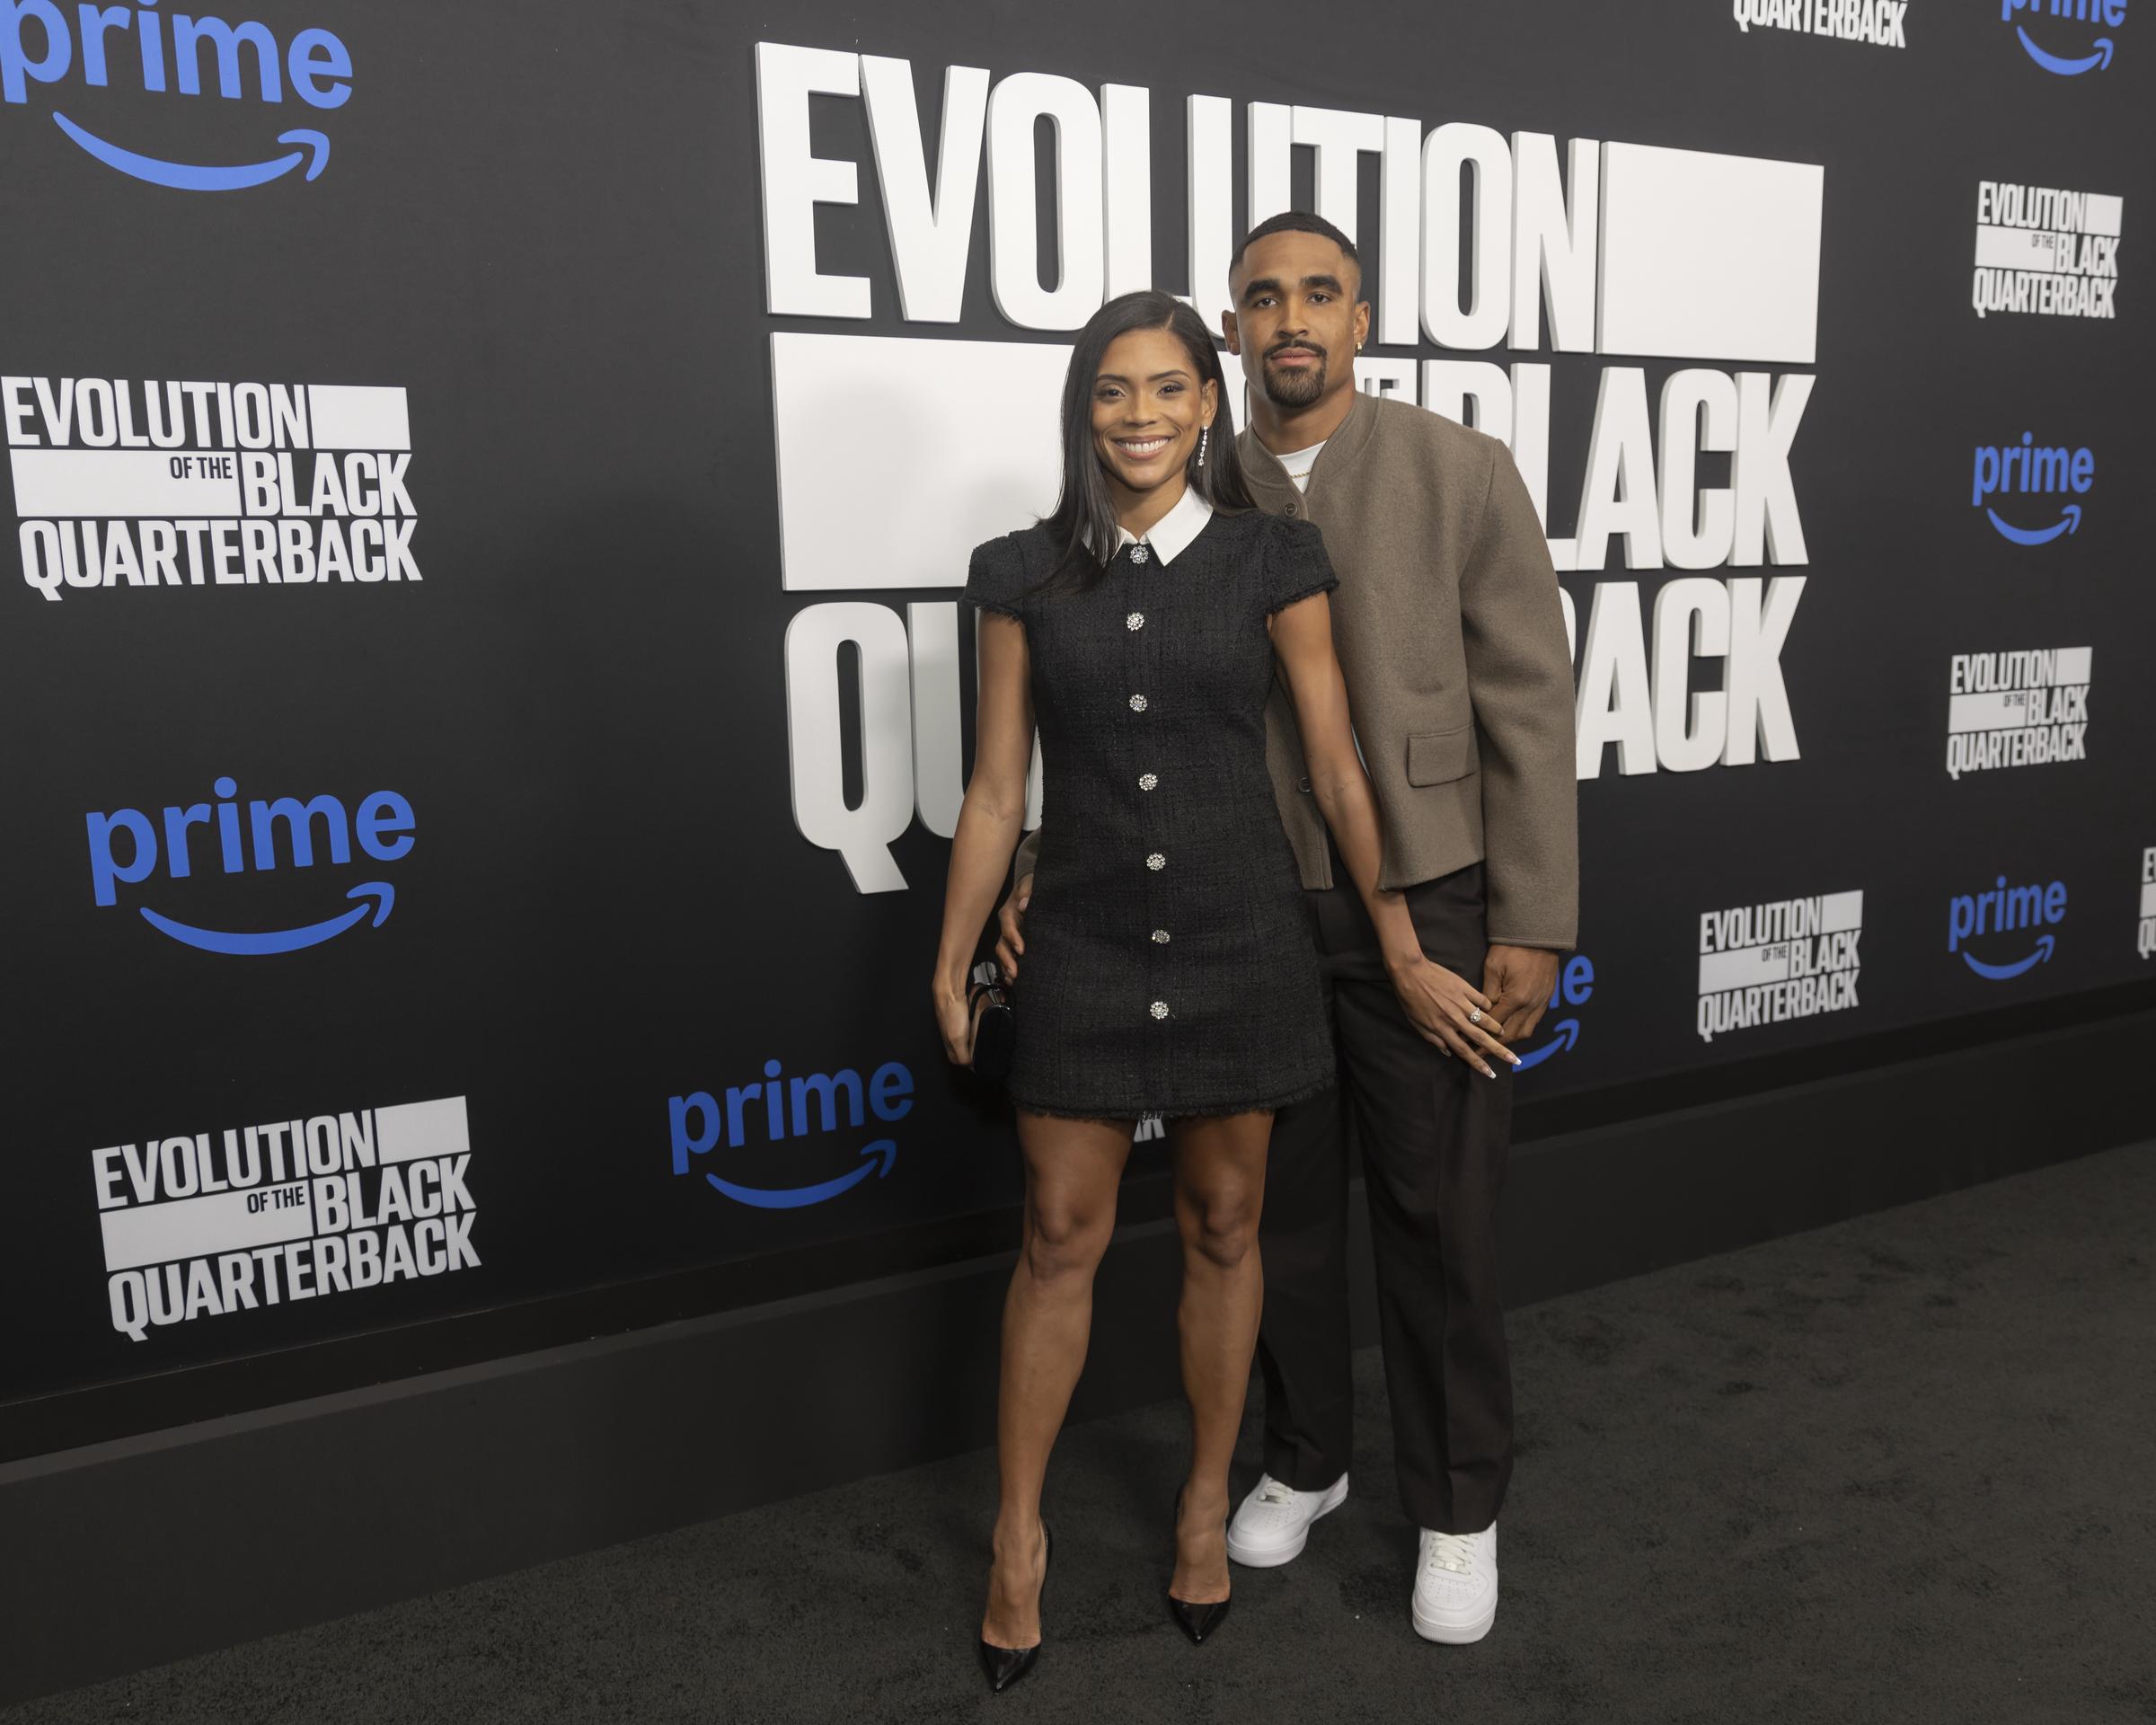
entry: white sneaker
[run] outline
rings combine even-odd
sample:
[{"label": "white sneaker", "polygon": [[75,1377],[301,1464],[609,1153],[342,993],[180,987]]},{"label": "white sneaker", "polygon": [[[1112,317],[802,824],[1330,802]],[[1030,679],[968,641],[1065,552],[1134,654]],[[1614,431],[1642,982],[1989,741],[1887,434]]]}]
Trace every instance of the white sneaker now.
[{"label": "white sneaker", "polygon": [[1411,1611],[1415,1631],[1425,1639],[1441,1643],[1465,1644],[1480,1641],[1493,1625],[1498,1591],[1495,1525],[1480,1533],[1462,1535],[1423,1530]]},{"label": "white sneaker", "polygon": [[1344,1473],[1329,1489],[1302,1492],[1266,1474],[1239,1507],[1228,1527],[1227,1550],[1231,1561],[1246,1567],[1275,1567],[1289,1562],[1304,1550],[1312,1524],[1340,1506],[1348,1497],[1348,1476]]}]

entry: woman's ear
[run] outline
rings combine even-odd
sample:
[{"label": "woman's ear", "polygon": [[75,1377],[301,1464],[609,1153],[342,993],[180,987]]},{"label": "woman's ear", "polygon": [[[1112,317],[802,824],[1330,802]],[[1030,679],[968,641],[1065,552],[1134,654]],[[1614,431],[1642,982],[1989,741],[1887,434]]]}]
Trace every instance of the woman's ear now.
[{"label": "woman's ear", "polygon": [[1208,428],[1217,416],[1220,398],[1218,385],[1213,379],[1206,379],[1201,386],[1202,425]]}]

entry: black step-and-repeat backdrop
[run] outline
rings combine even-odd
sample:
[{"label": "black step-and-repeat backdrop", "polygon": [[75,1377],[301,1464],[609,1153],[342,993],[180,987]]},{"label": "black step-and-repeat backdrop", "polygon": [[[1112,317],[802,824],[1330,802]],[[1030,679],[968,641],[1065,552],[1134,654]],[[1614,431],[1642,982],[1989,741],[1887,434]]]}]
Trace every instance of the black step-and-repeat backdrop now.
[{"label": "black step-and-repeat backdrop", "polygon": [[1019,1181],[1008,1128],[941,1060],[926,986],[972,727],[974,620],[958,597],[969,546],[1052,502],[1055,391],[1070,333],[1108,294],[1157,283],[1217,316],[1234,235],[1292,202],[1356,235],[1377,323],[1361,381],[1506,438],[1543,510],[1577,648],[1584,942],[1515,1083],[1553,1095],[2015,1004],[2145,977],[2156,932],[2148,573],[2151,327],[2134,280],[2151,190],[2152,0],[1550,0],[1427,6],[791,6],[764,22],[707,0],[257,0],[244,16],[0,0],[0,422],[7,447],[3,574],[11,1121],[0,1225],[4,1401],[882,1230],[1011,1202]]}]

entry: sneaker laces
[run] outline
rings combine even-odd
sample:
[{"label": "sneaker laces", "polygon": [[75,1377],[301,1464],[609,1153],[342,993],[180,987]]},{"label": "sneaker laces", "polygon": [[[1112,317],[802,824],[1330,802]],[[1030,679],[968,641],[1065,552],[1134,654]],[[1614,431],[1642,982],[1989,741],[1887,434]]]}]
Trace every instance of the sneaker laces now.
[{"label": "sneaker laces", "polygon": [[1292,1505],[1300,1495],[1295,1489],[1268,1475],[1258,1492],[1258,1501],[1265,1504],[1283,1507]]},{"label": "sneaker laces", "polygon": [[1431,1572],[1446,1571],[1464,1575],[1471,1574],[1478,1542],[1477,1535],[1426,1531],[1427,1546],[1424,1556],[1425,1570]]}]

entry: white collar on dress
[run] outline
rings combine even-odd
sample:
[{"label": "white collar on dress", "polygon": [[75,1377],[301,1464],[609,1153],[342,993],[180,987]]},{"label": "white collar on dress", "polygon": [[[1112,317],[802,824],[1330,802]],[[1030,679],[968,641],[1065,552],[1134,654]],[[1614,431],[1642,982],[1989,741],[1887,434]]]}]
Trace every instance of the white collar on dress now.
[{"label": "white collar on dress", "polygon": [[[1163,564],[1169,563],[1195,540],[1215,513],[1210,503],[1193,487],[1187,484],[1181,497],[1170,511],[1144,535],[1144,541]],[[1118,526],[1118,551],[1139,541],[1128,530]]]}]

